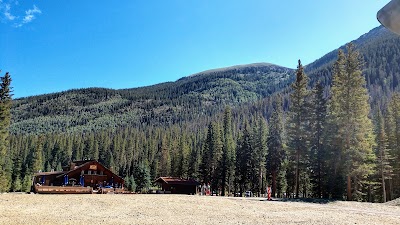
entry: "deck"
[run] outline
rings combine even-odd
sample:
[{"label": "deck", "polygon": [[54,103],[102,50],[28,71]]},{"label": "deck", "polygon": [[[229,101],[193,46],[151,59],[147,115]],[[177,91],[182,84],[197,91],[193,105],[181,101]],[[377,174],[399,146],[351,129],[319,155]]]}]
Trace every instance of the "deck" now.
[{"label": "deck", "polygon": [[44,194],[92,194],[93,190],[91,187],[84,187],[78,186],[80,187],[72,186],[41,186],[35,185],[34,190],[35,188],[35,193]]},{"label": "deck", "polygon": [[35,193],[44,194],[117,194],[130,193],[121,188],[100,188],[99,190],[95,190],[91,187],[71,186],[41,186],[37,185],[34,187]]}]

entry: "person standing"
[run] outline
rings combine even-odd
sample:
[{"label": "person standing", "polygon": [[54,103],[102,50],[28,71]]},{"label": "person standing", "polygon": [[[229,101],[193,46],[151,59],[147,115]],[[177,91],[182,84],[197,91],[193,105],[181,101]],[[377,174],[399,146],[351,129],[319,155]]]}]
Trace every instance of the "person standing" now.
[{"label": "person standing", "polygon": [[269,185],[267,188],[267,200],[269,201],[273,200],[271,198],[271,188]]}]

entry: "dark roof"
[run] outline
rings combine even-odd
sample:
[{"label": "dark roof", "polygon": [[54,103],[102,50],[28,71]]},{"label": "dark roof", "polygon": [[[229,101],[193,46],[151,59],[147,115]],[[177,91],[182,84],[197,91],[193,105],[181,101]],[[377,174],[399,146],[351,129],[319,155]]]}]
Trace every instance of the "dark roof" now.
[{"label": "dark roof", "polygon": [[55,171],[51,172],[39,172],[34,174],[35,176],[54,175],[62,174],[65,172],[63,171]]},{"label": "dark roof", "polygon": [[122,178],[117,175],[100,163],[98,161],[94,160],[87,160],[83,161],[77,161],[73,163],[76,163],[75,168],[69,171],[64,171],[65,175],[67,175],[75,172],[82,168],[87,166],[93,163],[98,165],[102,167],[103,169],[108,171],[113,174],[113,176],[117,177],[118,178],[123,180]]},{"label": "dark roof", "polygon": [[84,160],[82,161],[77,161],[73,162],[75,165],[74,169],[66,171],[47,172],[35,173],[34,176],[53,175],[58,175],[57,178],[61,177],[65,175],[70,175],[73,173],[75,174],[79,172],[81,168],[88,166],[93,163],[94,163],[100,166],[101,167],[115,178],[119,180],[125,181],[120,177],[107,168],[96,160]]},{"label": "dark roof", "polygon": [[200,185],[200,183],[195,180],[191,179],[186,179],[175,177],[159,177],[159,178],[155,180],[155,182],[160,183],[164,182],[164,183],[172,185]]}]

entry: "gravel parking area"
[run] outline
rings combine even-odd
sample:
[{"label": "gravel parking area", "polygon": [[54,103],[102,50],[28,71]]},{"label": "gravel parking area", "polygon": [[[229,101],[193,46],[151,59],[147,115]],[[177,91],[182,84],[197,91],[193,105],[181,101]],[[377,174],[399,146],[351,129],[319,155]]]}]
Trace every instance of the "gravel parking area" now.
[{"label": "gravel parking area", "polygon": [[400,207],[386,204],[349,202],[312,203],[296,202],[267,201],[261,198],[244,198],[174,195],[114,195],[110,194],[102,195],[57,195],[23,194],[0,194],[0,224],[203,224],[265,224],[269,223],[276,224],[400,224]]}]

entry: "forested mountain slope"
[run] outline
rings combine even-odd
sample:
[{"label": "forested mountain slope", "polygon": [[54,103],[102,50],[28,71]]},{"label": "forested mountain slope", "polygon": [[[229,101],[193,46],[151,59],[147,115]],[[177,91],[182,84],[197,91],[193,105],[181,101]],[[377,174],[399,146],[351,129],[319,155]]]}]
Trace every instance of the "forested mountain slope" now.
[{"label": "forested mountain slope", "polygon": [[[397,35],[392,33],[385,28],[380,26],[363,35],[353,42],[363,57],[365,62],[363,74],[365,75],[372,102],[373,107],[376,103],[376,99],[381,99],[385,102],[387,97],[394,91],[400,90],[398,86],[400,78],[400,37]],[[327,87],[331,82],[331,68],[334,61],[336,61],[338,49],[345,50],[345,44],[339,48],[330,52],[314,62],[305,67],[306,73],[310,76],[311,84],[312,86],[316,80],[321,80]]]},{"label": "forested mountain slope", "polygon": [[36,133],[74,131],[96,130],[104,128],[110,128],[128,125],[135,127],[150,125],[162,126],[194,120],[204,116],[208,117],[223,110],[225,105],[237,106],[241,103],[254,102],[264,97],[272,94],[287,86],[291,81],[293,70],[270,64],[259,63],[202,72],[191,76],[182,78],[175,82],[169,82],[147,87],[119,90],[96,88],[73,90],[57,93],[24,98],[15,100],[12,110],[13,120],[11,129],[12,133]]},{"label": "forested mountain slope", "polygon": [[[249,102],[255,102],[265,97],[286,89],[293,79],[293,70],[275,65],[264,63],[258,63],[211,70],[199,73],[171,82],[145,87],[131,89],[117,90],[98,88],[81,89],[24,98],[15,100],[12,110],[13,120],[11,128],[12,133],[35,133],[89,131],[107,128],[113,128],[127,125],[137,127],[150,125],[155,126],[161,126],[197,120],[201,117],[206,118],[221,112],[226,105],[239,106]],[[384,99],[397,89],[400,78],[400,38],[382,27],[378,27],[354,41],[365,61],[364,72],[374,105],[374,99]],[[314,85],[317,80],[321,80],[326,86],[330,86],[331,76],[331,66],[337,55],[337,49],[305,67],[306,71],[310,78],[310,86]]]}]

